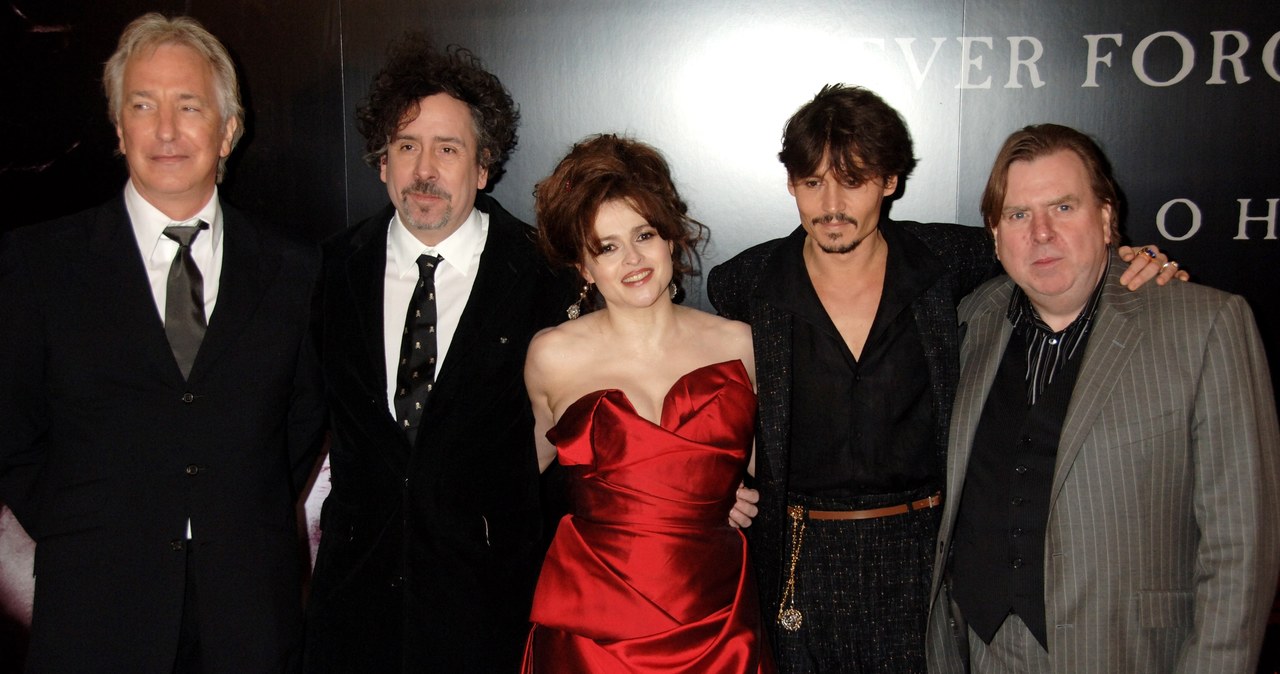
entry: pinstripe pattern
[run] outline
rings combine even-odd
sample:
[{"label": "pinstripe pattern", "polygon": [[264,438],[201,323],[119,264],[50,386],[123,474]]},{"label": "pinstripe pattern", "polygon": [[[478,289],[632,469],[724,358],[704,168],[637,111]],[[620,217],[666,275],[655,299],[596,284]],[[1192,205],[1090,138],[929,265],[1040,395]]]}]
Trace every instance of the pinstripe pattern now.
[{"label": "pinstripe pattern", "polygon": [[989,645],[982,642],[973,630],[968,630],[968,638],[970,646],[972,669],[976,674],[1047,674],[1053,670],[1047,654],[1023,621],[1016,615],[1010,615],[997,632]]},{"label": "pinstripe pattern", "polygon": [[[1116,282],[1124,267],[1115,257],[1060,439],[1045,540],[1045,591],[1049,646],[1054,672],[1077,674],[1123,672],[1253,672],[1280,565],[1280,501],[1276,500],[1280,435],[1264,352],[1250,311],[1242,298],[1192,284],[1178,283],[1162,288],[1151,284],[1131,294]],[[976,426],[1011,328],[1004,316],[1013,282],[1006,277],[988,283],[962,302],[961,375],[952,419],[947,491],[960,495]],[[944,507],[933,586],[928,648],[931,672],[964,672],[963,656],[953,636],[965,628],[952,622],[940,585],[958,503],[950,498]]]}]

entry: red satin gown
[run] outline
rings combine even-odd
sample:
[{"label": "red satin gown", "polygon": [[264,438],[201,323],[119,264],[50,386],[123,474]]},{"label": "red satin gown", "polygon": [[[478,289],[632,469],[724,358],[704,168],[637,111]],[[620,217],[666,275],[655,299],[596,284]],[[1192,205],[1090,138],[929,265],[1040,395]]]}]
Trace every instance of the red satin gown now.
[{"label": "red satin gown", "polygon": [[558,447],[560,461],[572,474],[573,514],[563,517],[543,566],[535,594],[523,671],[530,674],[647,672],[705,674],[774,672],[763,642],[757,596],[742,533],[728,525],[727,517],[751,450],[757,401],[743,363],[736,360],[697,368],[683,376],[665,396],[659,425],[640,417],[621,390],[604,390],[588,394],[570,406],[546,436]]}]

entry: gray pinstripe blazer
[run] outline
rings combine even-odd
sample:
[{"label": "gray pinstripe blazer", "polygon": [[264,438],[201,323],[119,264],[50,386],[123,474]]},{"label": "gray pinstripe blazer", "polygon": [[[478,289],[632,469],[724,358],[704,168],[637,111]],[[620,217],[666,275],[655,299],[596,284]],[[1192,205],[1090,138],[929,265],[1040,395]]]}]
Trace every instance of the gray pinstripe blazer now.
[{"label": "gray pinstripe blazer", "polygon": [[[1129,672],[1254,672],[1280,565],[1280,454],[1275,403],[1265,356],[1252,314],[1242,298],[1194,284],[1149,285],[1130,293],[1116,282],[1124,266],[1115,255],[1060,438],[1045,538],[1045,597],[1049,651],[1055,672],[1075,674]],[[989,282],[961,302],[961,372],[951,424],[946,503],[939,535],[928,636],[929,671],[958,673],[967,669],[961,642],[967,628],[953,615],[943,582],[950,543],[976,426],[1012,328],[1005,316],[1013,284],[1007,276]]]}]

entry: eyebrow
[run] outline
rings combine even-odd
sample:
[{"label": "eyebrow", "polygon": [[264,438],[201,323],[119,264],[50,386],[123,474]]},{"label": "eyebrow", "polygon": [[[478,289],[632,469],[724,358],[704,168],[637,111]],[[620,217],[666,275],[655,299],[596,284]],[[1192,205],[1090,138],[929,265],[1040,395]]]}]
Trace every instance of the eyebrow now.
[{"label": "eyebrow", "polygon": [[[1066,204],[1080,203],[1079,197],[1074,194],[1066,194],[1047,201],[1045,205],[1051,207]],[[1000,212],[1006,215],[1014,212],[1030,210],[1030,207],[1020,204],[1005,206]]]},{"label": "eyebrow", "polygon": [[[430,141],[437,143],[450,143],[462,146],[467,148],[467,144],[463,138],[454,136],[433,136]],[[417,134],[398,132],[392,136],[392,140],[400,140],[404,139],[418,141],[423,141],[422,137]]]},{"label": "eyebrow", "polygon": [[[155,99],[159,96],[150,90],[135,90],[127,93],[127,98],[148,98]],[[197,93],[189,92],[182,92],[177,95],[178,101],[189,101],[193,100],[202,102],[206,99]]]}]

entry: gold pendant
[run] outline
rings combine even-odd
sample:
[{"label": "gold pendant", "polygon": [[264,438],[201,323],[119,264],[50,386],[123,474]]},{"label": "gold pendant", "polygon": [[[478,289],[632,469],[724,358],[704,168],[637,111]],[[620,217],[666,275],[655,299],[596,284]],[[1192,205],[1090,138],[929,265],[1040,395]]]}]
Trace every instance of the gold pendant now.
[{"label": "gold pendant", "polygon": [[784,629],[791,632],[795,632],[799,630],[802,624],[803,617],[800,611],[794,608],[787,608],[779,616],[778,622]]}]

